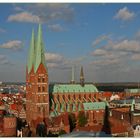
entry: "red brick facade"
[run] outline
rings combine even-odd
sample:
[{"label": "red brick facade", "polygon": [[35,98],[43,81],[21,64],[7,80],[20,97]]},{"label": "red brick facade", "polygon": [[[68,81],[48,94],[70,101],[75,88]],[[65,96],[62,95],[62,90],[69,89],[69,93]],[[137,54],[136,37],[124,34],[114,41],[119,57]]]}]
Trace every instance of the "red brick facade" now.
[{"label": "red brick facade", "polygon": [[3,130],[4,136],[16,136],[16,120],[17,122],[16,117],[4,117],[3,120]]},{"label": "red brick facade", "polygon": [[27,121],[29,124],[33,121],[31,120],[36,120],[38,117],[43,118],[47,118],[49,115],[49,102],[48,85],[48,74],[43,64],[40,64],[36,73],[35,74],[32,67],[32,69],[30,73],[26,73],[26,92],[27,90],[26,97],[27,101],[26,106],[26,115]]}]

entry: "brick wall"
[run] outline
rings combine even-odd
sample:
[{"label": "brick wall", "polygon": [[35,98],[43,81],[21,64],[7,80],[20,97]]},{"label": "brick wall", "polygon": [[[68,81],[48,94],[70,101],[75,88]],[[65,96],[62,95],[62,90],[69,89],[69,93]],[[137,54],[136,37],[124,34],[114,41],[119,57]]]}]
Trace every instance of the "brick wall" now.
[{"label": "brick wall", "polygon": [[16,118],[14,117],[4,117],[3,124],[4,136],[16,136]]}]

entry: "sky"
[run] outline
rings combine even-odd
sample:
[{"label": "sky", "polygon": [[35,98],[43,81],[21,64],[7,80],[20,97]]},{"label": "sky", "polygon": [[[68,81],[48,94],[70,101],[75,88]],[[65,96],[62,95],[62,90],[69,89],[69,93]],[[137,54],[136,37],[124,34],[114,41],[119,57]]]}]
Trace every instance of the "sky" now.
[{"label": "sky", "polygon": [[123,3],[119,4],[100,3],[84,4],[80,3],[76,4],[68,3],[64,4],[60,3],[31,3],[17,4],[11,3],[8,4],[0,3],[0,81],[7,82],[25,82],[26,66],[32,31],[33,27],[37,36],[38,23],[42,23],[43,38],[45,46],[45,55],[49,76],[49,82],[69,82],[71,79],[71,70],[73,65],[75,69],[75,81],[78,82],[80,73],[80,67],[83,66],[85,79],[86,82],[140,82],[140,8],[140,4],[132,4]]}]

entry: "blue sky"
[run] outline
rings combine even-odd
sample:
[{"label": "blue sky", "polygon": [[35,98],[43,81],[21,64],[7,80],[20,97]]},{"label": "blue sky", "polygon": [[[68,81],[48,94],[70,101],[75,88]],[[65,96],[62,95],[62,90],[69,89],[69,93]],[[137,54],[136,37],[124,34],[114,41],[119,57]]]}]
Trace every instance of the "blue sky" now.
[{"label": "blue sky", "polygon": [[85,78],[87,82],[138,82],[140,79],[139,70],[140,72],[140,4],[101,4],[103,3],[97,4],[94,3],[90,4],[73,4],[69,3],[65,4],[28,4],[2,4],[1,2],[0,7],[0,77],[0,81],[25,81],[25,70],[32,30],[34,28],[37,34],[38,23],[42,23],[43,37],[45,43],[46,51],[45,55],[49,73],[49,81],[65,82],[69,82],[71,78],[71,66],[75,66],[75,80],[79,82],[80,66],[84,67]]}]

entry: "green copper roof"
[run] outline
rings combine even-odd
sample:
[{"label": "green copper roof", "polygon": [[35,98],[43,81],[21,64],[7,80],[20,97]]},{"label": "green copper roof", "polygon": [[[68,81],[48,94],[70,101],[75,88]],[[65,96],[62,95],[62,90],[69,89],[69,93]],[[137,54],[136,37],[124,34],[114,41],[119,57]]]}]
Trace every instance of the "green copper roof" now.
[{"label": "green copper roof", "polygon": [[50,92],[54,94],[59,93],[77,93],[81,92],[79,93],[94,92],[98,92],[98,89],[92,84],[84,84],[86,85],[82,87],[80,84],[54,84],[50,91]]},{"label": "green copper roof", "polygon": [[140,116],[140,113],[133,113],[134,116]]},{"label": "green copper roof", "polygon": [[34,33],[34,29],[32,32],[31,42],[30,43],[29,53],[27,67],[28,72],[29,74],[32,68],[34,63],[34,59],[35,55],[34,56],[35,52],[35,42]]},{"label": "green copper roof", "polygon": [[106,103],[104,102],[91,102],[87,103],[83,103],[84,109],[85,110],[94,110],[105,109]]},{"label": "green copper roof", "polygon": [[37,41],[35,55],[34,72],[35,71],[36,72],[40,64],[42,63],[45,67],[46,69],[45,55],[44,46],[42,36],[42,31],[41,26],[39,23],[38,34]]},{"label": "green copper roof", "polygon": [[140,89],[125,89],[125,92],[130,93],[139,93],[140,91]]}]

